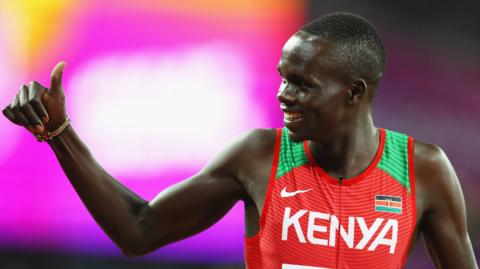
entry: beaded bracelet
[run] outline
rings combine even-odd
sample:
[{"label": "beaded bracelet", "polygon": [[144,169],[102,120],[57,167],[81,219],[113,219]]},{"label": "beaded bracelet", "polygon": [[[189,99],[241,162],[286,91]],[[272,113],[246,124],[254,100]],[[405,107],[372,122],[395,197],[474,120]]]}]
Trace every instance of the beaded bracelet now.
[{"label": "beaded bracelet", "polygon": [[38,142],[43,142],[48,140],[52,140],[55,137],[62,133],[71,123],[70,119],[67,117],[66,121],[57,129],[51,132],[47,132],[47,134],[46,135],[42,135],[38,134],[36,136]]}]

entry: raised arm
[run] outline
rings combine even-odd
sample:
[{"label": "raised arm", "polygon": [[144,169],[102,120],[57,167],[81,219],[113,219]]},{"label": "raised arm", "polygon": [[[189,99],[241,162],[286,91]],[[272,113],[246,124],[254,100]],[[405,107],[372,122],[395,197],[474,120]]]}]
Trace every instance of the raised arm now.
[{"label": "raised arm", "polygon": [[426,210],[423,216],[421,229],[429,252],[437,268],[447,268],[464,269],[478,268],[469,236],[467,228],[466,209],[463,195],[459,181],[454,169],[445,154],[439,147],[421,142],[415,142],[415,160],[416,176],[418,184],[423,188],[425,195],[423,198],[426,204]]},{"label": "raised arm", "polygon": [[[238,181],[237,172],[244,158],[245,146],[253,135],[247,135],[233,143],[196,175],[163,191],[152,202],[147,202],[128,189],[104,170],[96,161],[85,145],[76,134],[74,128],[70,126],[58,136],[48,142],[54,151],[66,175],[91,214],[101,227],[126,255],[141,255],[162,246],[200,232],[218,221],[237,201],[246,197],[243,185]],[[52,81],[50,90],[35,82],[21,88],[13,102],[3,110],[4,115],[16,124],[24,126],[34,133],[44,133],[57,129],[66,119],[64,96],[61,80],[64,64],[57,65],[52,73]]]}]

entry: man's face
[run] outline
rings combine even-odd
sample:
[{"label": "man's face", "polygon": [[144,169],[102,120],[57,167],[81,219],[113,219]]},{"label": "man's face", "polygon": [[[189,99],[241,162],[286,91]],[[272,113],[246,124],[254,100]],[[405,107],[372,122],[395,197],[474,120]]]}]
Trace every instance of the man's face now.
[{"label": "man's face", "polygon": [[282,77],[282,82],[277,96],[284,114],[284,123],[289,131],[289,135],[294,141],[331,139],[348,116],[346,108],[348,98],[347,85],[340,79],[339,70],[328,62],[329,50],[332,44],[306,32],[300,31],[291,37],[283,47],[282,54],[278,67],[278,71]]}]

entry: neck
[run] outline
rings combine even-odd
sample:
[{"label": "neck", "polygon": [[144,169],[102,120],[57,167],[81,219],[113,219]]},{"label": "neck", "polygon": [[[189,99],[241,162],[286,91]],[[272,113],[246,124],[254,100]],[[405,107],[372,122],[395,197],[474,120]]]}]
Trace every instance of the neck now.
[{"label": "neck", "polygon": [[379,140],[380,133],[374,125],[370,115],[362,120],[358,120],[345,126],[334,133],[333,138],[327,141],[313,140],[309,141],[310,149],[315,160],[327,173],[333,177],[340,178],[350,178],[358,175],[366,169],[373,160],[379,146]]}]

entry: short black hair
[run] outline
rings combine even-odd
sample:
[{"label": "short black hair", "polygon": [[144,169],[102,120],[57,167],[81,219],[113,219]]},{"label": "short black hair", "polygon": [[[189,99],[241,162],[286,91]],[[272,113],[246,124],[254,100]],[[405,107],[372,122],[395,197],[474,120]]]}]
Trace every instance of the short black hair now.
[{"label": "short black hair", "polygon": [[383,74],[385,66],[385,52],[383,43],[378,33],[373,25],[367,20],[357,15],[345,12],[338,12],[325,15],[303,26],[301,30],[324,39],[328,42],[333,42],[333,49],[330,53],[331,59],[334,63],[341,67],[351,79],[363,78],[369,83],[378,84]]}]

